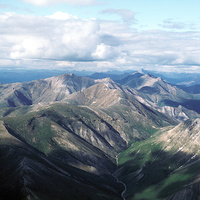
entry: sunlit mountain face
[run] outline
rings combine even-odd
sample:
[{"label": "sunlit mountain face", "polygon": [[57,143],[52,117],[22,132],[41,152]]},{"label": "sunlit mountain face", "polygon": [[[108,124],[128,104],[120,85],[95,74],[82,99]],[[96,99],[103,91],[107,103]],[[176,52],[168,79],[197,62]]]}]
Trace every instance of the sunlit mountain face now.
[{"label": "sunlit mountain face", "polygon": [[200,194],[199,185],[200,163],[199,159],[200,95],[198,91],[198,86],[182,86],[171,83],[165,79],[144,71],[118,74],[107,73],[98,73],[88,76],[80,76],[70,73],[24,82],[0,84],[0,199],[32,200],[81,199],[106,199],[110,200],[119,199],[142,199],[151,200],[155,199],[182,200],[198,199]]}]

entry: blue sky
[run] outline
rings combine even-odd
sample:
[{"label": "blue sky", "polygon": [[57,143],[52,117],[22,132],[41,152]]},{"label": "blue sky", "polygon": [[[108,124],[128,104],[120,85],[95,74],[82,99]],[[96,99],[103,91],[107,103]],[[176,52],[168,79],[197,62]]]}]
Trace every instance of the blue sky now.
[{"label": "blue sky", "polygon": [[2,0],[0,4],[0,68],[27,68],[72,69],[102,71],[115,69],[122,70],[129,69],[138,70],[142,68],[151,70],[155,70],[184,72],[200,72],[200,24],[200,5],[198,0],[169,0],[165,1],[151,0],[127,0],[123,1],[119,0],[84,0]]},{"label": "blue sky", "polygon": [[199,10],[200,6],[198,0],[181,0],[169,0],[165,1],[155,0],[128,0],[124,1],[118,0],[113,0],[97,1],[88,5],[83,6],[78,4],[72,5],[65,3],[52,3],[45,5],[38,6],[31,3],[27,3],[30,1],[16,0],[2,0],[0,4],[0,12],[14,12],[24,14],[31,14],[37,16],[43,16],[50,15],[58,11],[65,12],[69,13],[69,14],[78,16],[80,18],[84,19],[92,18],[108,20],[121,20],[121,16],[116,13],[106,13],[103,11],[112,9],[115,10],[122,9],[132,11],[135,17],[135,22],[134,26],[140,29],[151,29],[160,28],[160,24],[164,21],[170,19],[176,22],[198,23],[200,19]]}]

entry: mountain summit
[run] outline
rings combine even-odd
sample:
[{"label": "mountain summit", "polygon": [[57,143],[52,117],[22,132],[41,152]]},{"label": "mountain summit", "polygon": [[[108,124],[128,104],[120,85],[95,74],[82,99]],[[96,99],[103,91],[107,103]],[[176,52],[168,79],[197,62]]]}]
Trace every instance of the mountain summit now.
[{"label": "mountain summit", "polygon": [[1,92],[0,103],[1,107],[7,106],[11,107],[15,107],[23,105],[30,105],[38,103],[57,101],[61,101],[63,99],[68,95],[73,93],[74,92],[81,91],[89,87],[94,84],[95,84],[94,80],[90,79],[91,78],[81,77],[76,76],[73,74],[65,74],[61,75],[45,79],[42,79],[25,83],[20,83],[6,84],[1,86],[0,91]]}]

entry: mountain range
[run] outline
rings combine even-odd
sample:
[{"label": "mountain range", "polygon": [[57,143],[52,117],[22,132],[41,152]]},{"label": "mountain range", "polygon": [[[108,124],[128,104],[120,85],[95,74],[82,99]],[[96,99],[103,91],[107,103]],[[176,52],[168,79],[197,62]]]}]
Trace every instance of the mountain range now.
[{"label": "mountain range", "polygon": [[30,199],[34,200],[73,199],[163,199],[171,200],[198,199],[200,194],[198,177],[200,172],[199,163],[199,149],[200,142],[199,138],[200,116],[200,92],[191,90],[172,85],[161,78],[144,72],[135,72],[131,74],[125,74],[119,80],[116,74],[114,79],[96,76],[96,79],[88,77],[83,77],[72,74],[64,74],[44,79],[39,79],[34,81],[0,84],[0,159],[0,199]]}]

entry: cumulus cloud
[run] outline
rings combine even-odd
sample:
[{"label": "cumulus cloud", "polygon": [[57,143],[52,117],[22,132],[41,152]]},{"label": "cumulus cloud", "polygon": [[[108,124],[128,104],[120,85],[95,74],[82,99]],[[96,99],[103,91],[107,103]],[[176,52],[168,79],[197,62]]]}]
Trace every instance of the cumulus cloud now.
[{"label": "cumulus cloud", "polygon": [[95,59],[96,57],[96,60],[105,60],[109,58],[110,58],[110,55],[112,58],[112,50],[111,46],[106,45],[102,43],[98,45],[97,46],[95,52],[92,53],[92,55]]},{"label": "cumulus cloud", "polygon": [[87,6],[97,4],[97,1],[95,0],[83,0],[85,1],[81,0],[23,0],[24,2],[32,4],[36,6],[47,6],[52,4],[56,4],[60,3],[73,5],[82,6]]},{"label": "cumulus cloud", "polygon": [[57,60],[80,61],[89,61],[107,59],[115,56],[115,51],[112,46],[102,43],[100,33],[99,35],[100,25],[96,20],[82,20],[68,14],[59,12],[47,17],[37,17],[18,15],[11,13],[0,15],[0,22],[1,20],[0,29],[1,29],[0,33],[1,37],[0,40],[1,48],[0,46],[1,57],[5,57],[13,59],[42,59]]},{"label": "cumulus cloud", "polygon": [[138,32],[137,30],[131,29],[127,23],[119,23],[112,21],[103,21],[91,19],[83,20],[71,15],[67,13],[57,12],[50,16],[42,17],[27,15],[20,15],[13,13],[0,14],[0,66],[10,66],[21,67],[26,66],[38,68],[52,68],[56,67],[61,68],[66,67],[70,68],[94,70],[113,69],[133,69],[138,68],[159,69],[163,66],[167,69],[172,69],[173,65],[177,70],[179,66],[186,69],[192,66],[194,67],[190,69],[197,69],[194,66],[200,66],[200,39],[198,31],[188,32],[175,32],[156,30]]}]

